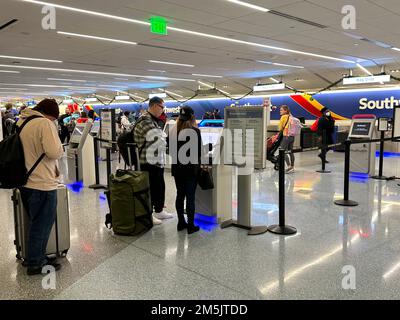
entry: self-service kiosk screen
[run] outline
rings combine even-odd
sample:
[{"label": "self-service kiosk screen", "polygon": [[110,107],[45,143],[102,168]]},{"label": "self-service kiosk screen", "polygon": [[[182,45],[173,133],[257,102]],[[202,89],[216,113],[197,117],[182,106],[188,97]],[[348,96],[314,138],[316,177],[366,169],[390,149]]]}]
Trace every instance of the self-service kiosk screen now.
[{"label": "self-service kiosk screen", "polygon": [[75,143],[79,144],[81,140],[82,135],[85,128],[85,124],[77,124],[74,129],[73,133],[72,133],[70,141],[71,143]]},{"label": "self-service kiosk screen", "polygon": [[220,135],[220,133],[214,132],[205,132],[201,131],[201,136],[203,145],[206,145],[211,143],[214,147],[219,141]]},{"label": "self-service kiosk screen", "polygon": [[100,121],[96,121],[98,120],[94,121],[93,125],[91,129],[91,134],[97,135],[96,134],[99,132],[100,128]]},{"label": "self-service kiosk screen", "polygon": [[372,123],[370,122],[354,122],[353,125],[351,132],[351,136],[369,136]]}]

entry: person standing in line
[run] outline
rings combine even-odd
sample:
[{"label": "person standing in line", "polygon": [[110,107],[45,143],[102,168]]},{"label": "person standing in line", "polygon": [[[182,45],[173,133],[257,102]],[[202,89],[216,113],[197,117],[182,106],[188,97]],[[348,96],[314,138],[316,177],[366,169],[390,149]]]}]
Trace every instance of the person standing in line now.
[{"label": "person standing in line", "polygon": [[59,136],[62,143],[64,143],[66,139],[67,141],[67,143],[69,143],[70,137],[70,133],[68,127],[64,122],[64,119],[70,117],[71,113],[70,109],[68,108],[65,109],[65,114],[61,115],[58,119],[58,123],[60,130]]},{"label": "person standing in line", "polygon": [[87,123],[89,119],[86,112],[84,111],[83,110],[80,114],[80,116],[77,120],[77,123]]},{"label": "person standing in line", "polygon": [[131,122],[130,124],[129,117],[130,113],[129,111],[125,111],[122,116],[121,119],[121,128],[122,132],[129,131],[131,127]]},{"label": "person standing in line", "polygon": [[[165,189],[164,170],[166,155],[166,137],[159,125],[159,118],[164,111],[164,100],[158,97],[153,97],[149,102],[149,108],[137,121],[133,130],[134,140],[138,147],[139,157],[142,171],[147,171],[149,174],[150,189],[152,206],[154,210],[153,219],[153,224],[161,224],[163,219],[168,219],[174,216],[164,210],[165,194]],[[156,144],[159,148],[154,148]]]},{"label": "person standing in line", "polygon": [[[325,133],[325,140],[326,138],[325,144],[328,145],[333,144],[333,136],[335,129],[335,121],[332,116],[330,111],[328,108],[324,107],[321,111],[322,115],[321,116],[318,120],[318,126],[317,133],[321,142],[321,144],[324,144],[324,131]],[[319,156],[323,162],[324,160],[326,164],[330,162],[326,160],[326,155],[330,148],[323,148],[319,154],[318,153],[318,158]]]},{"label": "person standing in line", "polygon": [[59,107],[56,101],[52,99],[43,99],[34,109],[26,109],[21,113],[21,117],[17,124],[19,128],[30,116],[37,116],[38,118],[32,119],[24,128],[21,132],[20,136],[23,147],[26,168],[30,169],[41,156],[43,154],[45,155],[36,168],[29,177],[26,185],[20,188],[22,200],[27,211],[29,219],[29,223],[27,257],[25,263],[28,275],[41,274],[43,266],[50,265],[59,270],[62,266],[55,261],[57,260],[47,258],[45,254],[47,245],[52,227],[55,221],[57,204],[57,189],[59,176],[58,161],[63,155],[63,148],[54,122],[59,118]]},{"label": "person standing in line", "polygon": [[[198,182],[198,178],[203,150],[202,141],[200,131],[197,127],[193,109],[187,106],[183,106],[180,110],[180,114],[176,124],[172,129],[169,141],[170,150],[173,150],[172,155],[172,161],[171,172],[175,182],[177,193],[175,204],[177,212],[178,220],[177,230],[180,231],[186,229],[189,234],[199,231],[199,227],[194,224],[195,206],[195,195]],[[183,145],[186,151],[188,149],[190,154],[187,154],[188,159],[179,159],[182,155],[180,151]],[[184,217],[184,205],[186,199],[186,205],[187,223]],[[171,147],[172,143],[176,146]]]},{"label": "person standing in line", "polygon": [[295,155],[292,153],[295,137],[289,135],[289,125],[291,113],[289,107],[286,105],[282,105],[280,108],[280,114],[279,131],[282,132],[283,136],[281,143],[280,148],[290,152],[290,157],[285,153],[285,161],[287,165],[286,173],[293,173],[294,171]]}]

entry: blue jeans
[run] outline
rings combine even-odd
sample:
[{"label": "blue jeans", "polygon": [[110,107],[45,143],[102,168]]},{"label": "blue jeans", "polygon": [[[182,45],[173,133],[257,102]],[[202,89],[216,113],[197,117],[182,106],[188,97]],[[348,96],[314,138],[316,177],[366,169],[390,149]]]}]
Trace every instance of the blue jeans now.
[{"label": "blue jeans", "polygon": [[49,191],[43,191],[26,188],[20,188],[22,200],[27,211],[29,219],[28,244],[27,250],[26,265],[29,267],[41,267],[47,263],[46,254],[46,249],[51,230],[56,218],[57,200],[57,190]]},{"label": "blue jeans", "polygon": [[195,196],[197,184],[197,177],[193,176],[194,177],[174,176],[177,192],[176,200],[175,204],[177,212],[178,218],[179,220],[184,219],[184,202],[186,197],[186,211],[189,223],[193,225],[195,210]]}]

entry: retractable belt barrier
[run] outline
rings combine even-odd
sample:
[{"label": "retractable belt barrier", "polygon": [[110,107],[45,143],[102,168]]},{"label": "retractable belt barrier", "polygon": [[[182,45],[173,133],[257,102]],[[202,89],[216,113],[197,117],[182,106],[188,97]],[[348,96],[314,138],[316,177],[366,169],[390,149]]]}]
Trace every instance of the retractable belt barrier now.
[{"label": "retractable belt barrier", "polygon": [[279,224],[268,227],[268,231],[278,234],[285,235],[291,235],[297,232],[296,228],[289,226],[285,224],[285,164],[284,159],[286,154],[307,152],[316,151],[321,149],[344,145],[345,149],[344,176],[344,199],[334,201],[335,205],[346,206],[358,206],[357,202],[349,199],[349,188],[350,166],[350,147],[352,144],[371,143],[381,142],[380,157],[380,171],[379,176],[382,176],[383,160],[383,143],[386,141],[400,142],[400,136],[389,138],[383,138],[383,134],[380,139],[368,139],[352,141],[350,139],[343,142],[317,147],[301,149],[295,149],[291,151],[287,151],[283,149],[279,149]]},{"label": "retractable belt barrier", "polygon": [[117,144],[117,142],[115,141],[102,139],[97,137],[94,137],[94,146],[95,168],[95,175],[96,183],[93,185],[89,186],[89,188],[96,189],[108,189],[109,187],[109,181],[111,173],[111,147],[107,147],[106,150],[106,155],[107,177],[107,186],[101,185],[100,182],[99,168],[98,159],[98,142],[103,142],[111,144]]}]

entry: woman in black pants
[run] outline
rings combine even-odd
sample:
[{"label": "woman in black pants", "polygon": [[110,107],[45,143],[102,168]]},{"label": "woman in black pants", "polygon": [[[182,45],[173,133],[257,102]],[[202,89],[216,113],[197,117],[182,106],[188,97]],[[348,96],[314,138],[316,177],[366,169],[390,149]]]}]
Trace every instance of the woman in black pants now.
[{"label": "woman in black pants", "polygon": [[[200,131],[197,127],[193,109],[187,106],[181,107],[179,117],[175,126],[170,134],[169,141],[169,152],[172,157],[172,161],[171,172],[174,177],[177,191],[176,201],[175,203],[177,212],[178,220],[177,230],[180,231],[186,229],[189,234],[199,231],[199,227],[194,225],[195,203],[195,194],[198,181],[198,175],[200,167],[203,146],[202,145]],[[187,223],[184,217],[184,202],[186,198],[186,205]]]}]

